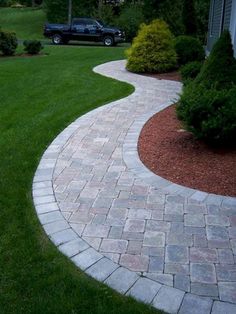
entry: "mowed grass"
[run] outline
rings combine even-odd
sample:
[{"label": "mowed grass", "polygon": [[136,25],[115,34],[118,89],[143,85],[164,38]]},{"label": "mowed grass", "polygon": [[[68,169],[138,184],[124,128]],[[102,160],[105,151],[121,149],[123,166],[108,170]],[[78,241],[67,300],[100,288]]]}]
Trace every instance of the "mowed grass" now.
[{"label": "mowed grass", "polygon": [[39,161],[45,149],[60,131],[81,115],[94,108],[127,95],[134,91],[132,86],[92,73],[92,68],[96,65],[112,60],[123,58],[123,48],[83,47],[47,47],[46,51],[50,55],[27,58],[0,58],[0,65],[0,205],[0,314],[25,314],[29,313],[38,314],[68,314],[117,313],[121,314],[148,313],[158,313],[154,309],[128,298],[121,296],[102,284],[90,278],[77,268],[64,256],[57,249],[50,241],[42,229],[38,221],[32,201],[31,192],[32,180]]},{"label": "mowed grass", "polygon": [[23,8],[19,9],[13,8],[0,8],[0,26],[3,30],[7,30],[16,32],[17,38],[25,40],[26,39],[43,39],[43,27],[46,21],[46,16],[42,9]]}]

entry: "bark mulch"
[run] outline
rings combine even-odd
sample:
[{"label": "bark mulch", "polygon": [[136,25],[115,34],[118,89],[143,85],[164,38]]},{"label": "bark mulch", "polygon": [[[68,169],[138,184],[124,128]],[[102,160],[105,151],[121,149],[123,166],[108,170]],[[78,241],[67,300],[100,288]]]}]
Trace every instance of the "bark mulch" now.
[{"label": "bark mulch", "polygon": [[202,142],[195,139],[190,133],[183,130],[181,124],[177,118],[175,112],[175,105],[172,105],[152,117],[145,125],[141,132],[138,144],[138,149],[139,155],[143,163],[152,171],[156,174],[165,178],[175,183],[210,193],[231,196],[236,196],[236,148],[226,149],[217,149],[211,148]]}]

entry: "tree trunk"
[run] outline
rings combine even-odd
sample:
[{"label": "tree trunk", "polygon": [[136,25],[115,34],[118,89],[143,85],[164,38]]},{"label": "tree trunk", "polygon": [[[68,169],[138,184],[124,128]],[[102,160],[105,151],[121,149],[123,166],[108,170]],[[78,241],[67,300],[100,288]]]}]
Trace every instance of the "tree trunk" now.
[{"label": "tree trunk", "polygon": [[72,0],[69,0],[68,7],[68,24],[71,25],[72,19]]}]

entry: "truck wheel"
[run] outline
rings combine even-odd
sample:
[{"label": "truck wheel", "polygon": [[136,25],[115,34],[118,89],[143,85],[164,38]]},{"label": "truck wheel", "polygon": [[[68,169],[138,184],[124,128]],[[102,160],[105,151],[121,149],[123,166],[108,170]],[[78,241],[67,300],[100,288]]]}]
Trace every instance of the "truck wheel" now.
[{"label": "truck wheel", "polygon": [[113,37],[109,36],[105,36],[103,39],[103,42],[105,46],[109,47],[114,45],[114,41]]},{"label": "truck wheel", "polygon": [[56,44],[57,45],[62,43],[63,41],[62,40],[62,36],[59,34],[55,34],[52,36],[52,40],[53,44]]}]

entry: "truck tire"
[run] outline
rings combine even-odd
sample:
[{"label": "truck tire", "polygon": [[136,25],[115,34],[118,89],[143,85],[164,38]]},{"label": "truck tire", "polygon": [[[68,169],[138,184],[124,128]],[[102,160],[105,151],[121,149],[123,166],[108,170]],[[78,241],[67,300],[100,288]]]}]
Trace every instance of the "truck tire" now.
[{"label": "truck tire", "polygon": [[115,45],[114,44],[114,38],[112,36],[106,35],[105,37],[104,35],[103,41],[104,45],[108,47]]},{"label": "truck tire", "polygon": [[63,40],[61,35],[59,34],[55,34],[52,36],[52,40],[53,44],[58,45],[63,43]]}]

